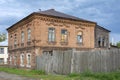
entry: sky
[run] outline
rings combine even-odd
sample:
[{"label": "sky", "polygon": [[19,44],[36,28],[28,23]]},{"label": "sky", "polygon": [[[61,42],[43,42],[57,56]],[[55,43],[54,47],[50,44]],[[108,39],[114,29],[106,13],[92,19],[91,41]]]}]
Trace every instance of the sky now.
[{"label": "sky", "polygon": [[[39,11],[39,9],[44,10],[51,9],[51,8],[64,13],[71,15],[88,20],[92,21],[97,22],[97,24],[111,31],[110,36],[110,41],[111,41],[113,37],[114,42],[116,42],[120,41],[120,29],[119,25],[120,21],[120,0],[0,0],[0,32],[4,32],[7,33],[6,29],[28,15],[33,12]],[[4,43],[3,41],[2,44],[7,44],[7,39]]]}]

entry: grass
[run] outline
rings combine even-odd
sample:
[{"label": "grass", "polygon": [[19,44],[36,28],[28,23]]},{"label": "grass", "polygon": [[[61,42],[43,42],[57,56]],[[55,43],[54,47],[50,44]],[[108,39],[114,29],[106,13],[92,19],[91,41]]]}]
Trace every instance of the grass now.
[{"label": "grass", "polygon": [[0,71],[4,71],[5,72],[19,75],[29,77],[41,79],[42,77],[42,80],[120,80],[120,71],[105,73],[93,73],[89,71],[87,71],[83,73],[78,74],[76,73],[72,73],[68,75],[56,75],[48,74],[48,75],[44,72],[46,71],[36,70],[26,70],[13,68],[1,67],[0,66]]}]

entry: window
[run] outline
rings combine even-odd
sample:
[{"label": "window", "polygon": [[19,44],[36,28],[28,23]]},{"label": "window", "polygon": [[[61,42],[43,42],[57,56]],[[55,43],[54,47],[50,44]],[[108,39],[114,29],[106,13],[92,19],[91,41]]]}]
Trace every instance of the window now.
[{"label": "window", "polygon": [[10,56],[10,65],[12,65],[12,56]]},{"label": "window", "polygon": [[98,40],[98,47],[101,47],[101,37],[99,37]]},{"label": "window", "polygon": [[104,48],[105,41],[104,37],[102,40],[102,45]]},{"label": "window", "polygon": [[14,40],[14,46],[16,49],[17,43],[17,35],[15,33]]},{"label": "window", "polygon": [[24,32],[22,30],[21,35],[21,42],[24,43]]},{"label": "window", "polygon": [[28,34],[28,41],[32,40],[31,39],[31,30],[29,28],[27,32]]},{"label": "window", "polygon": [[83,41],[82,36],[83,38],[82,33],[83,32],[78,32],[77,35],[77,41],[78,43],[82,43]]},{"label": "window", "polygon": [[49,28],[48,35],[48,41],[50,42],[54,42],[55,40],[55,28]]},{"label": "window", "polygon": [[106,38],[102,36],[100,37],[98,37],[98,47],[106,47]]},{"label": "window", "polygon": [[63,30],[65,29],[61,30],[61,42],[67,42],[68,41],[68,37],[67,32],[68,34],[67,30]]},{"label": "window", "polygon": [[16,38],[14,41],[14,46],[16,49],[17,43]]},{"label": "window", "polygon": [[4,48],[0,48],[0,54],[4,54]]},{"label": "window", "polygon": [[4,58],[0,58],[0,64],[4,64]]},{"label": "window", "polygon": [[24,66],[24,54],[21,54],[20,57],[20,62],[21,64],[19,65]]},{"label": "window", "polygon": [[31,54],[28,53],[27,56],[27,67],[31,67]]},{"label": "window", "polygon": [[14,65],[16,65],[17,61],[17,56],[14,56]]},{"label": "window", "polygon": [[107,43],[106,45],[106,40],[107,40],[105,36],[104,38],[104,47],[106,47]]}]

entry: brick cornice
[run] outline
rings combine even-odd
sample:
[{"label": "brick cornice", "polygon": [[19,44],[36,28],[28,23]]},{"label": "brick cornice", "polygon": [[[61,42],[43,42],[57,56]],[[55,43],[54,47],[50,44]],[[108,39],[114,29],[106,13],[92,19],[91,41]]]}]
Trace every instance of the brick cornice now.
[{"label": "brick cornice", "polygon": [[96,23],[87,22],[79,21],[72,20],[59,18],[46,16],[38,15],[36,15],[35,18],[42,21],[45,21],[47,25],[52,25],[50,24],[57,26],[63,26],[64,25],[69,27],[69,25],[72,25],[81,26],[79,27],[83,26],[92,27],[96,25]]},{"label": "brick cornice", "polygon": [[[7,29],[10,33],[11,31],[16,29],[17,28],[22,26],[23,25],[27,24],[31,21],[35,19],[38,19],[44,21],[49,21],[51,23],[55,23],[53,24],[58,23],[62,23],[63,24],[64,22],[65,25],[69,25],[67,24],[71,25],[84,26],[86,26],[91,27],[96,25],[96,23],[94,22],[84,21],[80,20],[76,20],[63,18],[50,16],[40,14],[34,13],[31,14],[21,20],[14,24],[10,27]],[[61,24],[57,26],[63,26]],[[50,23],[45,23],[48,24]]]}]

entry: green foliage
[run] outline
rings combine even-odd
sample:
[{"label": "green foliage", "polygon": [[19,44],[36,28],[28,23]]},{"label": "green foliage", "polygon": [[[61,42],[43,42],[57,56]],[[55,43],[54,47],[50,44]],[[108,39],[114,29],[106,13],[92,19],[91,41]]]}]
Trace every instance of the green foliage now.
[{"label": "green foliage", "polygon": [[5,33],[0,33],[0,42],[7,40],[5,39],[7,38]]},{"label": "green foliage", "polygon": [[120,80],[120,71],[113,72],[103,73],[94,73],[90,71],[86,71],[83,73],[72,73],[66,76],[67,75],[54,75],[48,74],[50,75],[45,74],[45,71],[37,70],[28,70],[20,69],[12,68],[4,67],[0,67],[0,71],[3,71],[9,73],[20,75],[34,78],[38,78],[44,80]]},{"label": "green foliage", "polygon": [[120,49],[120,41],[117,43],[117,47],[119,47]]},{"label": "green foliage", "polygon": [[34,75],[45,75],[45,71],[39,70],[28,70],[22,69],[10,68],[4,67],[0,67],[0,71],[2,71],[15,74],[27,76]]},{"label": "green foliage", "polygon": [[76,73],[71,73],[67,76],[72,77],[76,77],[81,75],[77,73]]},{"label": "green foliage", "polygon": [[46,74],[45,71],[41,70],[31,70],[29,71],[31,74],[38,75],[45,75]]},{"label": "green foliage", "polygon": [[120,71],[107,73],[94,73],[89,71],[85,71],[87,72],[76,74],[78,73],[72,73],[68,75],[69,77],[74,78],[77,80],[120,80]]}]

